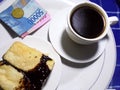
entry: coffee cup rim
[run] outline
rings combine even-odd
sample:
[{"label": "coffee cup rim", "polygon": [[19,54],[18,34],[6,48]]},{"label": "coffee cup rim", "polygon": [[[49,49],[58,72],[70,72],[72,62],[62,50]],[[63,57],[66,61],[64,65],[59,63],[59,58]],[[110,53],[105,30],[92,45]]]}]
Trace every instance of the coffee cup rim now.
[{"label": "coffee cup rim", "polygon": [[[75,5],[70,9],[67,17],[67,22],[69,27],[73,34],[79,38],[83,39],[87,41],[97,41],[101,39],[107,35],[105,34],[107,34],[110,23],[109,24],[108,16],[103,8],[95,3],[94,3],[90,1],[85,1],[87,2],[82,2]],[[87,5],[86,4],[90,6],[91,7],[93,7],[97,9],[98,11],[99,9],[99,11],[103,16],[104,14],[103,18],[105,19],[104,22],[105,24],[103,33],[98,36],[94,38],[87,38],[80,35],[75,32],[75,31],[72,27],[70,23],[70,19],[71,15],[73,12],[75,10],[80,7]]]}]

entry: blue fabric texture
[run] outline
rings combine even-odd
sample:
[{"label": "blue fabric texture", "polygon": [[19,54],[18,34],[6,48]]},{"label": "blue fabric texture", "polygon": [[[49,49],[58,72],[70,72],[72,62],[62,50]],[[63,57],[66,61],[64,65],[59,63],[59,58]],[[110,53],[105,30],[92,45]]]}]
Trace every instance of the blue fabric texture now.
[{"label": "blue fabric texture", "polygon": [[0,0],[1,3],[3,0]]}]

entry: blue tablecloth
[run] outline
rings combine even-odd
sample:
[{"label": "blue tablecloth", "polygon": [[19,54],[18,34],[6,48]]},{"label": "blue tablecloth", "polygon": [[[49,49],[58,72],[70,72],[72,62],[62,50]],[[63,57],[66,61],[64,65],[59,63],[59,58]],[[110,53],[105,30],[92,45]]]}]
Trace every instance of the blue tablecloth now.
[{"label": "blue tablecloth", "polygon": [[0,0],[1,3],[3,0]]},{"label": "blue tablecloth", "polygon": [[[115,25],[111,26],[112,27],[112,31],[113,31],[116,43],[117,53],[117,62],[115,72],[111,82],[108,88],[111,89],[113,89],[120,90],[120,21]],[[120,19],[120,0],[91,0],[91,1],[96,3],[103,7],[106,12],[107,12],[108,16],[116,16]]]}]

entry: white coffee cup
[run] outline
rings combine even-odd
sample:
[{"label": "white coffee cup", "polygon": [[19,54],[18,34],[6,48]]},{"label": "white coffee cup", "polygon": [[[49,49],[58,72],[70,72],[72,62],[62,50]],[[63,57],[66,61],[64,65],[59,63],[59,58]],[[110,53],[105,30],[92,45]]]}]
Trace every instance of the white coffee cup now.
[{"label": "white coffee cup", "polygon": [[[92,43],[98,42],[99,40],[103,39],[105,37],[110,29],[110,26],[111,24],[115,24],[118,21],[118,18],[116,16],[108,17],[107,13],[105,12],[105,10],[100,6],[94,3],[89,1],[81,2],[75,5],[70,9],[70,11],[68,12],[68,16],[67,16],[67,25],[66,25],[66,31],[67,31],[68,35],[75,42],[79,44],[85,44],[85,45],[92,44]],[[89,13],[87,13],[87,15],[84,15],[84,19],[83,19],[83,17],[81,17],[82,15],[77,17],[77,19],[70,19],[76,17],[75,15],[72,14],[75,14],[76,12],[79,12],[79,16],[82,13],[77,10],[81,10],[82,7],[84,11],[86,12],[85,10],[88,10],[88,12],[89,12],[89,8],[90,8],[90,12],[92,12],[92,14],[89,15]],[[93,19],[91,17],[97,17],[96,19],[96,21],[94,20],[94,18]],[[90,33],[92,32],[96,34],[90,34],[90,35],[87,33],[90,32]],[[71,20],[77,20],[77,23],[75,24],[75,22]],[[76,28],[75,27],[77,27],[78,30],[78,32],[76,32]],[[89,30],[90,29],[91,31],[86,31],[84,32],[84,30]],[[83,35],[81,35],[81,32],[84,32]],[[84,20],[85,19],[88,18],[88,20],[85,21]],[[78,27],[76,26],[76,24],[79,24]],[[89,21],[89,18],[93,20]],[[87,23],[83,24],[83,22],[87,22]],[[96,30],[99,30],[99,33],[98,33],[98,31],[96,31]],[[95,32],[91,30],[95,30]],[[96,21],[99,21],[99,23],[97,22]],[[87,8],[87,9],[84,9],[84,8]],[[98,16],[101,18],[98,18]],[[83,19],[83,22],[82,22],[82,19]],[[91,24],[91,25],[88,25],[88,24]],[[79,25],[80,25],[80,28],[79,28]],[[79,31],[79,30],[82,30],[82,31]],[[86,34],[85,36],[84,33]],[[94,14],[93,12],[95,12]],[[101,21],[101,19],[103,20]],[[94,22],[94,24],[92,24]],[[96,23],[98,23],[97,25]],[[73,24],[75,25],[73,26]],[[82,26],[82,24],[84,25]],[[88,26],[90,26],[89,28]],[[98,36],[97,34],[99,34]],[[94,35],[96,35],[95,37]],[[95,26],[94,26],[95,23]],[[87,28],[87,29],[84,29]],[[91,16],[89,17],[89,16]],[[88,22],[89,21],[89,23]],[[100,26],[100,25],[102,25]],[[97,26],[95,27],[95,26]],[[101,29],[101,28],[103,28]],[[101,32],[100,31],[101,30]],[[84,14],[84,13],[83,13]],[[97,16],[96,16],[97,15]],[[95,22],[96,22],[96,23]],[[82,24],[81,23],[82,23]],[[93,25],[93,26],[92,25]],[[92,27],[92,28],[91,27]],[[83,28],[83,29],[82,28]],[[91,29],[90,28],[91,28]],[[100,29],[100,30],[99,30]],[[84,35],[84,36],[83,36]],[[94,36],[94,37],[93,36]]]}]

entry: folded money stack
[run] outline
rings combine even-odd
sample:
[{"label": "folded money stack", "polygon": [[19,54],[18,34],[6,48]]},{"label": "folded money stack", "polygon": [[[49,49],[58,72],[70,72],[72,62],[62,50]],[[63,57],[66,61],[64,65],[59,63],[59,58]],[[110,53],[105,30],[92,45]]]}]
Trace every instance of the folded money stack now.
[{"label": "folded money stack", "polygon": [[37,1],[35,0],[15,0],[15,2],[5,10],[1,12],[0,13],[0,19],[7,25],[17,34],[21,37],[22,37],[22,38],[36,30],[42,26],[50,20],[50,17],[47,11],[41,7]]}]

